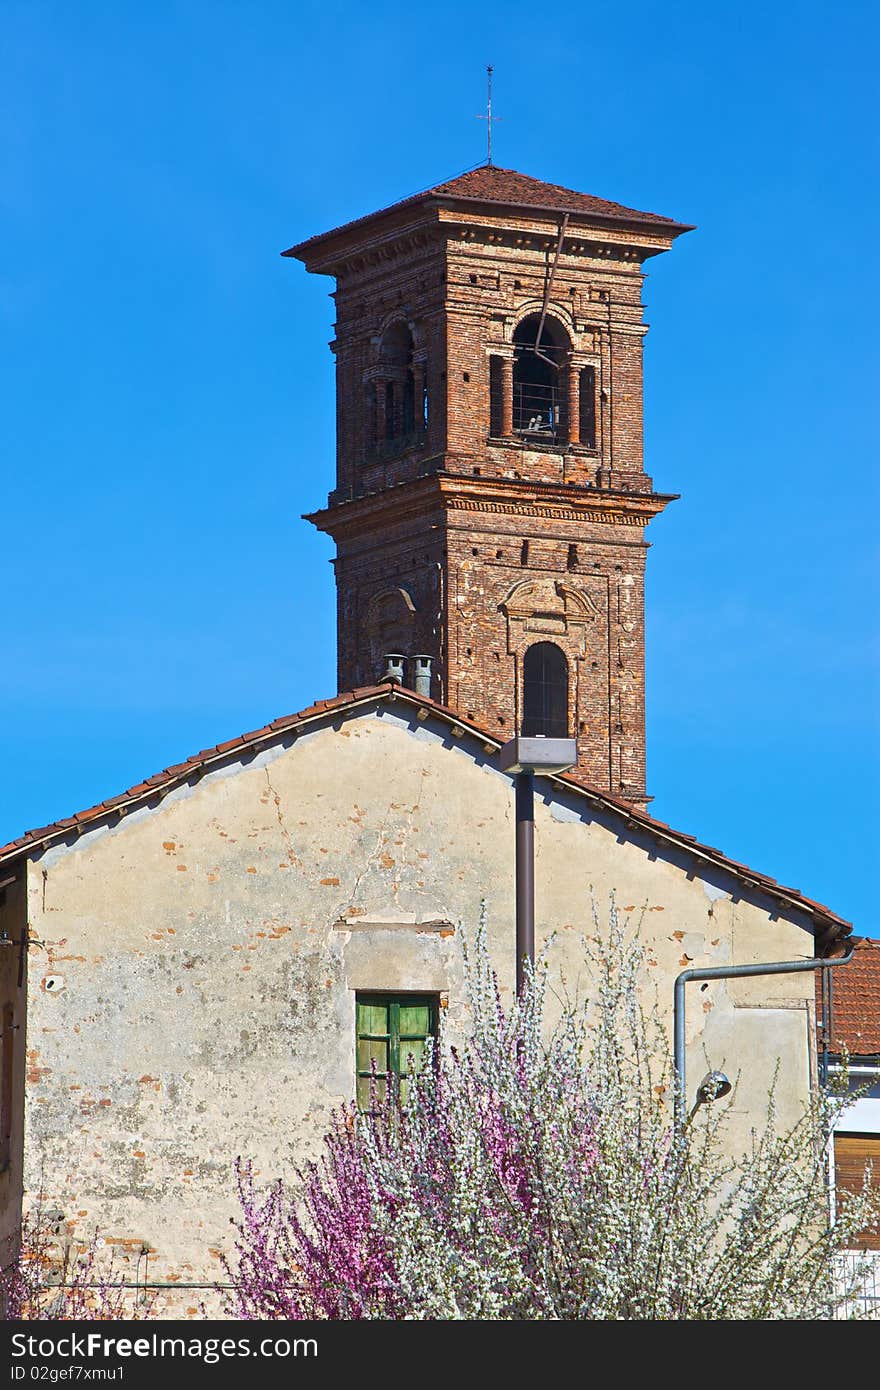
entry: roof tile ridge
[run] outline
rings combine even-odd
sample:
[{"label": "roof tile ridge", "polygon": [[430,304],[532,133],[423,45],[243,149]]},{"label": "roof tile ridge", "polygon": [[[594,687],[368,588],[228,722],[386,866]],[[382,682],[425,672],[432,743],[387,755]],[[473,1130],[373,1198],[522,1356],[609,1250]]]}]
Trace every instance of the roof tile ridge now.
[{"label": "roof tile ridge", "polygon": [[[0,857],[8,857],[19,850],[113,812],[121,803],[140,797],[148,798],[162,786],[190,776],[196,768],[239,748],[245,747],[313,718],[375,698],[402,698],[408,703],[433,710],[436,714],[492,743],[499,744],[497,736],[481,724],[434,700],[393,682],[384,682],[340,693],[329,699],[319,700],[302,710],[272,721],[255,730],[215,745],[132,786],[125,792],[68,817],[30,831],[0,847]],[[822,904],[799,891],[781,886],[772,878],[699,841],[695,836],[680,831],[620,798],[564,774],[554,779],[650,830],[654,830],[698,854],[706,854],[720,861],[723,867],[768,888],[772,893],[784,896],[810,911],[818,911],[838,924],[851,928],[851,924]]]}]

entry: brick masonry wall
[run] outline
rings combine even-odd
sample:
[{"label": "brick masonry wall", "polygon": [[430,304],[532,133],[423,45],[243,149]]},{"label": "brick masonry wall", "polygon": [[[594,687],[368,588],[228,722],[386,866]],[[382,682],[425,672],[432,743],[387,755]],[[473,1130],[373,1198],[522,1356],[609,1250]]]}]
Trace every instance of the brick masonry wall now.
[{"label": "brick masonry wall", "polygon": [[[522,656],[532,641],[551,640],[563,650],[569,665],[569,727],[578,742],[579,766],[586,782],[638,802],[645,796],[643,589],[645,547],[637,531],[625,541],[613,534],[617,527],[592,527],[586,540],[582,524],[525,517],[452,512],[448,537],[447,664],[448,702],[501,736],[513,736],[522,719]],[[529,590],[520,602],[525,616],[517,615],[517,588]],[[585,620],[578,609],[581,598],[591,611]],[[572,545],[577,552],[569,569]]]}]

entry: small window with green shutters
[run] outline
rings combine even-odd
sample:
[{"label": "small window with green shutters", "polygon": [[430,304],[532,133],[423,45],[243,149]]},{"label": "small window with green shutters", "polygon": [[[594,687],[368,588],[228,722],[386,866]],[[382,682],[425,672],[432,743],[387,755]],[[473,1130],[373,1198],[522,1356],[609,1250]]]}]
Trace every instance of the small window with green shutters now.
[{"label": "small window with green shutters", "polygon": [[436,1036],[437,1026],[438,1002],[437,996],[378,994],[357,994],[356,999],[357,1100],[360,1109],[369,1109],[373,1085],[378,1099],[384,1100],[389,1074],[400,1079],[400,1099],[406,1101],[410,1068],[418,1069],[428,1039]]}]

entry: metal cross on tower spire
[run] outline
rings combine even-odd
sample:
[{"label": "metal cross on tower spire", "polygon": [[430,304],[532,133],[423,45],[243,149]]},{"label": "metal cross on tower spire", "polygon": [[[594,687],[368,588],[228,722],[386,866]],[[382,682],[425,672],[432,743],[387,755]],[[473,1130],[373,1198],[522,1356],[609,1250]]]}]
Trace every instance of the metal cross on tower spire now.
[{"label": "metal cross on tower spire", "polygon": [[487,110],[485,115],[480,115],[476,118],[485,120],[487,124],[487,165],[492,166],[492,124],[502,118],[492,115],[492,84],[493,66],[487,65]]}]

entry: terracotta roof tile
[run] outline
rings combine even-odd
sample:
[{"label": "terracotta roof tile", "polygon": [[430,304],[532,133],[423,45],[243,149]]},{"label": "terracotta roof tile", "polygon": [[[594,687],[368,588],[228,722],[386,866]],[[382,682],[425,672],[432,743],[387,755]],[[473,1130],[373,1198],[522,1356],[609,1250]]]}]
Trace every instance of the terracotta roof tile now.
[{"label": "terracotta roof tile", "polygon": [[603,216],[661,224],[670,227],[679,226],[673,219],[653,213],[640,211],[618,203],[580,192],[495,165],[486,165],[434,186],[429,192],[435,195],[445,195],[522,207],[546,208],[596,214]]},{"label": "terracotta roof tile", "polygon": [[[124,804],[150,798],[159,786],[171,786],[192,776],[194,768],[207,767],[228,754],[263,740],[268,742],[285,730],[295,730],[312,718],[354,705],[385,700],[407,703],[425,710],[475,734],[482,742],[501,746],[497,736],[450,708],[389,683],[360,688],[328,700],[320,700],[300,712],[277,719],[259,729],[208,748],[101,803],[55,823],[33,830],[0,847],[0,860],[12,859],[29,849],[37,849],[53,839],[63,838],[66,831],[106,816]],[[720,850],[701,843],[694,836],[680,832],[619,798],[592,788],[576,777],[566,774],[555,779],[590,800],[620,816],[627,826],[636,826],[715,863],[729,873],[760,887],[787,904],[813,917],[815,926],[825,928],[837,935],[848,935],[852,925],[822,905],[795,890],[778,886],[775,880],[725,856]]]},{"label": "terracotta roof tile", "polygon": [[324,233],[314,236],[283,252],[284,256],[298,256],[306,249],[399,210],[444,198],[473,203],[491,204],[508,207],[571,213],[602,220],[640,224],[664,229],[674,234],[693,229],[688,225],[659,214],[646,212],[494,165],[483,165],[410,196],[384,208],[352,220]]},{"label": "terracotta roof tile", "polygon": [[[847,965],[832,972],[833,978],[830,1013],[829,1048],[833,1053],[839,1053],[845,1047],[852,1056],[869,1056],[880,1055],[880,940],[863,940],[857,945],[853,960]],[[822,1015],[821,981],[816,980],[817,1014]]]}]

